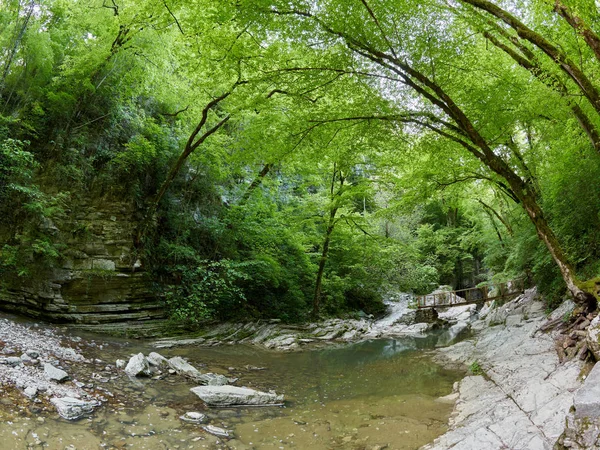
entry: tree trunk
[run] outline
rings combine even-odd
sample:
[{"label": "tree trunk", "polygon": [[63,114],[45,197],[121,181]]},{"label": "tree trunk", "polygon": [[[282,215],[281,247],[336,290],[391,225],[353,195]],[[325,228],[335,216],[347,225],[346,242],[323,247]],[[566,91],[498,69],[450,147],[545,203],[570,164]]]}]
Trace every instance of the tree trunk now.
[{"label": "tree trunk", "polygon": [[593,52],[596,58],[600,61],[600,37],[578,16],[572,13],[560,0],[556,0],[554,10],[568,22],[571,27],[577,31],[583,38]]},{"label": "tree trunk", "polygon": [[327,227],[325,236],[317,274],[313,299],[313,306],[311,315],[315,318],[318,317],[320,306],[322,283],[324,273],[324,269],[327,261],[330,241],[335,225],[335,217],[337,212],[337,208],[333,208],[330,212],[329,222]]},{"label": "tree trunk", "polygon": [[[313,318],[317,318],[319,314],[323,275],[328,256],[331,238],[333,232],[336,224],[336,216],[339,208],[338,197],[341,191],[334,192],[336,180],[338,172],[337,168],[337,164],[334,163],[334,167],[330,190],[330,212],[322,249],[317,275],[313,299],[313,305],[311,314]],[[341,171],[339,171],[339,178],[340,190],[343,187],[344,181]]]},{"label": "tree trunk", "polygon": [[220,129],[229,119],[229,115],[222,119],[215,125],[203,133],[199,138],[198,136],[208,119],[208,112],[215,106],[230,95],[232,90],[225,93],[209,102],[203,109],[201,119],[191,134],[187,142],[183,151],[178,158],[175,164],[171,168],[154,199],[148,208],[147,212],[138,232],[136,239],[136,245],[141,246],[144,235],[158,208],[160,202],[180,171],[188,157],[210,136]]},{"label": "tree trunk", "polygon": [[248,187],[244,193],[240,201],[240,204],[245,204],[249,199],[254,190],[261,185],[263,180],[273,167],[272,163],[266,163],[256,177]]}]

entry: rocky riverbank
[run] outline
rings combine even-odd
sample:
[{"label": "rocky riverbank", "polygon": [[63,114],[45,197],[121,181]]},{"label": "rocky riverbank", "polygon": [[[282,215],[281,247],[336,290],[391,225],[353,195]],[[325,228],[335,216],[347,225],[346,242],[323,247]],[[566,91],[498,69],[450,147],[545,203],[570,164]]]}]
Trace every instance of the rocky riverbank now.
[{"label": "rocky riverbank", "polygon": [[[454,393],[440,401],[456,401],[449,424],[450,430],[422,450],[441,450],[450,448],[458,450],[502,449],[545,450],[555,448],[599,448],[595,440],[598,436],[598,432],[582,446],[574,444],[584,433],[582,416],[572,413],[581,409],[585,398],[596,405],[590,409],[595,413],[600,413],[600,396],[585,392],[586,386],[600,388],[600,369],[598,380],[585,379],[592,363],[585,363],[587,353],[581,352],[568,361],[560,361],[556,346],[566,341],[559,330],[543,332],[546,324],[567,323],[574,304],[567,302],[548,317],[544,314],[544,306],[536,297],[536,290],[529,290],[523,295],[499,308],[489,305],[481,311],[477,320],[470,324],[473,329],[478,330],[474,337],[454,345],[436,350],[435,357],[438,362],[447,366],[461,365],[470,367],[473,374],[456,383]],[[561,357],[571,343],[559,346]],[[566,423],[570,424],[564,436]]]},{"label": "rocky riverbank", "polygon": [[[195,345],[208,347],[222,345],[248,344],[279,351],[294,351],[338,343],[342,344],[380,338],[408,337],[425,338],[430,331],[447,326],[450,330],[443,336],[443,346],[468,329],[468,322],[475,314],[475,305],[463,307],[449,308],[448,312],[440,314],[440,318],[429,316],[428,312],[411,309],[412,296],[408,294],[399,294],[386,301],[388,312],[386,316],[378,320],[366,316],[359,319],[332,319],[319,322],[297,325],[282,324],[277,320],[242,323],[222,323],[196,335],[182,338],[167,338],[158,340],[153,344],[156,349]],[[452,325],[461,324],[453,329]]]}]

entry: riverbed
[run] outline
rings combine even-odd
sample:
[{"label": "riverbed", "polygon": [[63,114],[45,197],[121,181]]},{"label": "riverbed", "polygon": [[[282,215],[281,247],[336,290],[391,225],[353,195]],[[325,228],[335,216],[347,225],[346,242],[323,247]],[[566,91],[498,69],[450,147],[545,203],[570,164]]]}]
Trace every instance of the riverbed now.
[{"label": "riverbed", "polygon": [[[435,338],[380,339],[289,353],[276,352],[253,346],[239,345],[206,348],[194,346],[160,350],[165,357],[182,356],[199,369],[238,378],[236,385],[284,394],[286,400],[283,407],[209,409],[188,390],[196,384],[175,374],[161,379],[143,378],[132,379],[113,367],[117,358],[125,359],[138,352],[146,354],[154,350],[149,343],[66,333],[63,340],[65,346],[74,346],[90,363],[71,363],[65,369],[87,389],[102,393],[106,400],[90,417],[74,422],[61,419],[53,409],[34,399],[26,399],[18,389],[4,388],[0,411],[0,448],[98,449],[103,448],[166,449],[188,448],[275,449],[417,449],[445,432],[453,404],[439,402],[438,398],[451,393],[453,384],[464,376],[462,372],[442,368],[423,353],[437,342]],[[207,433],[200,426],[183,422],[179,417],[190,410],[207,414],[211,424],[232,431],[232,439],[218,438]]]}]

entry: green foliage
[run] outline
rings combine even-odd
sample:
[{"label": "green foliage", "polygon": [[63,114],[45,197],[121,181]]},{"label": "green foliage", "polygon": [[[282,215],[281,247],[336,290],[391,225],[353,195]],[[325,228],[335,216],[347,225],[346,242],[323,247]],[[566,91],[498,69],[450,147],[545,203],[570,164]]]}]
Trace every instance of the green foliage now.
[{"label": "green foliage", "polygon": [[242,268],[248,264],[235,262],[230,260],[223,260],[219,261],[201,261],[199,267],[191,268],[187,266],[179,266],[177,276],[180,280],[179,284],[170,287],[165,294],[166,301],[173,317],[182,322],[195,325],[209,320],[230,318],[235,315],[234,311],[241,311],[246,300],[243,290],[239,287],[240,282],[249,278]]},{"label": "green foliage", "polygon": [[469,371],[474,375],[484,375],[484,371],[483,370],[477,361],[473,361],[469,367]]}]

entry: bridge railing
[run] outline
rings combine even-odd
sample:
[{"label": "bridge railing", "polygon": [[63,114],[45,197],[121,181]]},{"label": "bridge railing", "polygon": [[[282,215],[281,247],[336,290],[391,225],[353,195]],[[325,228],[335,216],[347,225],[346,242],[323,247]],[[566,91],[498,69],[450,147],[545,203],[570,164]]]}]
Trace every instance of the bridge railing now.
[{"label": "bridge railing", "polygon": [[485,286],[453,291],[441,292],[418,296],[415,297],[418,309],[446,306],[455,306],[468,304],[481,303],[492,300],[503,299],[520,294],[524,291],[525,283],[524,279],[518,279],[502,283],[498,283]]}]

